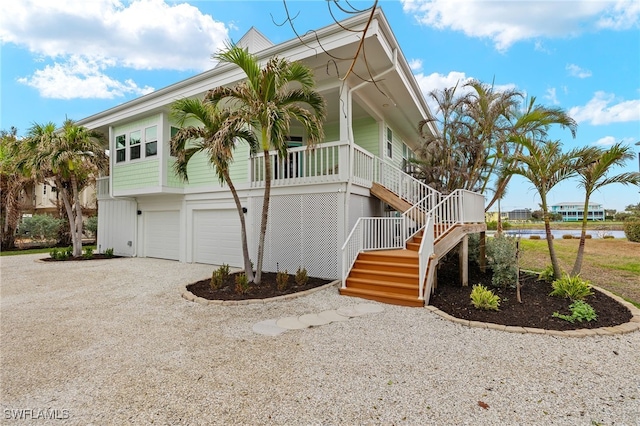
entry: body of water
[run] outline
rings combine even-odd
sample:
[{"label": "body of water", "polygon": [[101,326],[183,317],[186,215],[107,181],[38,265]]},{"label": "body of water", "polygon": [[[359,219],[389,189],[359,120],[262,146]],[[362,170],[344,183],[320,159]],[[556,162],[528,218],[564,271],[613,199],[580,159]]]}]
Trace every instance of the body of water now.
[{"label": "body of water", "polygon": [[[521,230],[512,229],[505,231],[505,234],[513,236],[519,236],[522,238],[527,239],[532,235],[538,235],[542,239],[546,238],[544,230],[539,230],[525,229]],[[602,238],[605,236],[611,236],[617,239],[620,238],[626,238],[624,231],[618,230],[587,230],[587,234],[594,238]],[[580,238],[581,230],[568,230],[564,229],[562,230],[552,230],[552,234],[555,239],[562,239],[563,235],[571,235],[576,238]],[[490,235],[494,234],[496,232],[492,231],[487,233]]]}]

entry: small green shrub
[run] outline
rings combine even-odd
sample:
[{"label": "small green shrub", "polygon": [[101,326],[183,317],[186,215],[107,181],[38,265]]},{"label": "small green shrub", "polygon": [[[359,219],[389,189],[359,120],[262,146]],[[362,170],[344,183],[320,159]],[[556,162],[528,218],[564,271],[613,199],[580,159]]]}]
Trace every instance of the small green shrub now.
[{"label": "small green shrub", "polygon": [[34,215],[31,217],[24,218],[18,227],[17,231],[18,235],[28,237],[33,240],[42,241],[57,241],[59,233],[64,225],[66,221],[54,217],[50,215]]},{"label": "small green shrub", "polygon": [[299,267],[296,273],[295,277],[295,281],[298,286],[303,286],[307,284],[308,280],[308,274],[306,268]]},{"label": "small green shrub", "polygon": [[108,258],[112,258],[114,255],[114,249],[112,248],[107,248],[104,253],[104,255]]},{"label": "small green shrub", "polygon": [[224,281],[221,276],[219,269],[212,271],[212,276],[210,281],[210,285],[211,289],[215,290],[219,289],[222,285]]},{"label": "small green shrub", "polygon": [[563,234],[562,237],[562,239],[573,239],[573,235],[569,234]]},{"label": "small green shrub", "polygon": [[631,242],[640,242],[640,218],[632,217],[628,217],[623,223],[623,228],[626,238]]},{"label": "small green shrub", "polygon": [[541,239],[540,235],[530,235],[529,238],[531,240],[539,240]]},{"label": "small green shrub", "polygon": [[486,251],[488,263],[493,272],[492,285],[498,287],[516,286],[517,278],[517,266],[515,261],[516,257],[516,238],[504,235],[500,235],[486,240]]},{"label": "small green shrub", "polygon": [[607,235],[603,236],[603,239],[612,239],[616,238],[612,235]]},{"label": "small green shrub", "polygon": [[[585,237],[585,239],[591,239],[594,237],[590,234],[586,234]],[[578,239],[580,238],[578,237],[577,237]]]},{"label": "small green shrub", "polygon": [[284,272],[280,271],[277,272],[276,277],[276,282],[278,291],[283,291],[287,289],[289,284],[289,277],[288,272],[286,269]]},{"label": "small green shrub", "polygon": [[56,248],[52,248],[54,249],[50,250],[49,254],[51,259],[57,259],[59,255],[59,250]]},{"label": "small green shrub", "polygon": [[83,251],[83,253],[82,257],[86,259],[89,259],[93,258],[93,248],[91,247],[85,247]]},{"label": "small green shrub", "polygon": [[249,290],[250,286],[246,274],[242,273],[239,274],[235,276],[235,289],[236,293],[241,294],[246,294]]},{"label": "small green shrub", "polygon": [[97,216],[93,216],[88,218],[87,218],[84,225],[84,229],[87,231],[89,236],[96,237],[97,235],[98,222],[98,218]]},{"label": "small green shrub", "polygon": [[468,248],[469,258],[479,264],[480,262],[480,234],[476,233],[468,235]]},{"label": "small green shrub", "polygon": [[554,279],[554,274],[553,265],[548,265],[539,273],[538,278],[538,280],[541,281],[552,282]]},{"label": "small green shrub", "polygon": [[597,321],[597,315],[593,307],[587,303],[580,300],[576,300],[568,307],[571,311],[571,315],[566,315],[554,312],[552,316],[565,320],[573,324],[576,321],[580,322],[585,321]]},{"label": "small green shrub", "polygon": [[567,298],[575,301],[577,300],[581,300],[594,293],[592,292],[590,282],[582,279],[578,276],[569,276],[568,274],[564,274],[562,278],[561,278],[552,282],[553,291],[549,295]]},{"label": "small green shrub", "polygon": [[73,257],[73,248],[70,246],[66,248],[65,253],[65,259]]},{"label": "small green shrub", "polygon": [[220,289],[229,277],[230,269],[228,264],[223,264],[217,269],[212,272],[212,277],[210,281],[210,287],[214,290]]},{"label": "small green shrub", "polygon": [[492,291],[481,285],[474,285],[470,296],[472,305],[477,309],[492,310],[496,310],[497,312],[500,302],[499,296],[495,295]]}]

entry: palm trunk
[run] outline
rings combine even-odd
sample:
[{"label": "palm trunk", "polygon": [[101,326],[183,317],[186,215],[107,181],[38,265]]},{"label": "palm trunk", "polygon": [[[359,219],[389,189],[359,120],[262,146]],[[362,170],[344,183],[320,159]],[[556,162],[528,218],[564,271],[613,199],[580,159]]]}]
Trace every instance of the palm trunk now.
[{"label": "palm trunk", "polygon": [[264,246],[267,227],[268,213],[270,199],[271,183],[272,172],[269,152],[268,149],[264,151],[265,177],[265,186],[262,213],[258,251],[256,273],[254,283],[258,285],[261,283],[262,270],[263,264]]},{"label": "palm trunk", "polygon": [[[56,179],[55,182],[58,189],[58,193],[62,195],[61,196],[69,224],[69,228],[72,239],[73,245],[73,255],[76,256],[75,245],[75,241],[73,240],[75,224],[73,210],[73,208],[69,199],[69,194],[67,189],[65,188],[60,180]],[[81,253],[77,254],[80,255]]]},{"label": "palm trunk", "polygon": [[543,199],[542,202],[543,216],[544,214],[545,232],[547,241],[552,265],[554,273],[554,278],[557,279],[561,278],[561,271],[558,262],[553,243],[553,237],[551,232],[550,221],[550,216],[547,211],[547,207],[546,200]]},{"label": "palm trunk", "polygon": [[82,207],[80,203],[79,196],[79,191],[75,175],[71,175],[71,182],[74,205],[73,205],[75,212],[74,222],[74,226],[72,230],[72,236],[74,256],[82,256],[82,240],[83,220]]},{"label": "palm trunk", "polygon": [[586,193],[584,209],[583,210],[583,218],[582,223],[581,234],[575,263],[571,272],[571,276],[575,276],[580,273],[583,260],[585,244],[586,242],[587,218],[588,212],[589,192],[587,191]]},{"label": "palm trunk", "polygon": [[254,282],[254,277],[250,258],[248,248],[247,240],[246,223],[242,206],[235,187],[229,175],[228,170],[223,170],[224,179],[228,184],[234,200],[240,218],[241,226],[241,233],[243,257],[245,274],[247,278],[248,282]]}]

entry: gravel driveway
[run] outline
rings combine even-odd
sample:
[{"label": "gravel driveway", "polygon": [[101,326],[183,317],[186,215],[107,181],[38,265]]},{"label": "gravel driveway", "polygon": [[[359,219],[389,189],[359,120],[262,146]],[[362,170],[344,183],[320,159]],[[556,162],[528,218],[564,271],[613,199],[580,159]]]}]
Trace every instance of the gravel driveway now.
[{"label": "gravel driveway", "polygon": [[[301,298],[258,305],[214,306],[189,302],[180,296],[179,285],[208,277],[213,267],[150,259],[119,259],[55,264],[35,262],[43,254],[1,257],[0,319],[1,325],[1,424],[199,424],[288,425],[391,424],[400,425],[593,424],[640,425],[640,333],[579,339],[530,334],[524,335],[467,327],[449,322],[424,309],[384,305],[385,311],[317,327],[290,331],[275,337],[254,334],[251,326],[261,321],[354,305],[363,301],[338,295],[334,287]],[[34,419],[52,414],[63,420]]]}]

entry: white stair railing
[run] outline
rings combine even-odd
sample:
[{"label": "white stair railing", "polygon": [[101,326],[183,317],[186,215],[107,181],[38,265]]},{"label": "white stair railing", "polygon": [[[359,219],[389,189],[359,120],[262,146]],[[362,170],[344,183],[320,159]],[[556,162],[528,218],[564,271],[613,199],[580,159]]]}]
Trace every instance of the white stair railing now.
[{"label": "white stair railing", "polygon": [[418,283],[419,287],[419,293],[418,300],[424,300],[424,296],[427,273],[428,273],[429,259],[434,253],[434,223],[432,217],[428,217],[427,222],[424,228],[422,239],[418,253],[419,263],[419,279]]},{"label": "white stair railing", "polygon": [[346,288],[346,278],[356,260],[359,253],[365,251],[404,248],[406,239],[404,232],[405,228],[402,217],[361,217],[357,221],[341,249],[342,255],[342,288]]},{"label": "white stair railing", "polygon": [[440,193],[424,183],[405,173],[396,166],[375,156],[374,163],[374,168],[373,181],[380,184],[396,194],[398,196],[413,205],[426,197],[431,196],[431,201],[436,201]]}]

